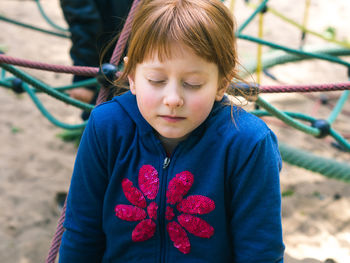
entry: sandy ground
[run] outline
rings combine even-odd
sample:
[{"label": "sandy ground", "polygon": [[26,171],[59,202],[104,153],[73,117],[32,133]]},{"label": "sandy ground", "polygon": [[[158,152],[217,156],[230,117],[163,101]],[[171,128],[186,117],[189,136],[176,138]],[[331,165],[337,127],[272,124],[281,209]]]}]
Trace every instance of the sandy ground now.
[{"label": "sandy ground", "polygon": [[[68,189],[76,151],[74,144],[62,142],[56,135],[62,131],[50,123],[41,114],[26,95],[19,95],[0,87],[0,262],[29,263],[43,262],[46,256],[59,214],[56,198],[57,194]],[[283,224],[287,263],[350,262],[350,184],[343,183],[284,163],[281,179],[282,191],[292,194],[283,198]],[[47,35],[5,23],[0,20],[0,46],[6,48],[6,53],[13,56],[50,63],[71,65],[68,53],[70,45],[69,40]],[[347,80],[346,68],[322,61],[296,63],[274,67],[271,71],[282,83],[322,83],[343,82]],[[330,1],[312,1],[309,19],[309,27],[321,33],[327,27],[335,27],[337,39],[345,39],[350,33],[349,22],[350,2],[342,0]],[[331,138],[319,140],[288,127],[282,125],[272,119],[266,119],[278,136],[280,141],[311,151],[321,156],[349,163],[350,156],[333,148],[330,144]],[[319,118],[327,118],[331,110],[326,106],[321,106],[316,102],[320,94],[313,94],[313,98],[304,95],[292,94],[263,96],[277,108],[304,113]],[[0,0],[0,13],[14,19],[50,29],[39,13],[34,1]],[[265,19],[265,38],[290,47],[299,46],[300,32],[268,13]],[[40,98],[49,111],[60,120],[69,123],[80,123],[79,110],[57,101],[43,94]],[[302,21],[304,1],[280,1],[272,0],[270,4],[281,12],[298,21]],[[72,76],[25,69],[26,71],[43,81],[55,86],[69,84]],[[50,18],[61,25],[65,24],[57,1],[45,1],[43,5]],[[339,117],[334,126],[336,130],[348,136],[350,132],[349,117],[350,106],[347,102],[346,112]],[[244,64],[256,54],[256,45],[243,41],[239,41],[239,53]],[[235,8],[238,25],[245,19],[251,10],[243,6],[243,1],[237,1]],[[255,22],[247,28],[246,33],[256,35],[257,27]],[[322,44],[324,42],[308,35],[307,44]],[[262,84],[277,83],[263,77]],[[339,96],[340,92],[334,92],[332,96]]]}]

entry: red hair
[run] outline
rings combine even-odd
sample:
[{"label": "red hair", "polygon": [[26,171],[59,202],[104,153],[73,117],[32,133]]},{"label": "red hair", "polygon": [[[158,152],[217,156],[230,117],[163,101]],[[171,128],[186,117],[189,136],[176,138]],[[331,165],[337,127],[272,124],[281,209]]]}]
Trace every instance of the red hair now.
[{"label": "red hair", "polygon": [[185,45],[191,49],[197,55],[208,61],[217,64],[219,71],[219,89],[226,88],[233,78],[239,78],[236,71],[237,59],[235,32],[235,22],[233,17],[228,9],[223,3],[218,0],[143,0],[140,4],[134,18],[131,34],[129,41],[128,55],[128,61],[121,76],[114,82],[117,86],[125,81],[128,75],[132,74],[138,63],[142,63],[146,59],[156,55],[162,61],[167,58],[171,57],[171,44],[176,43],[180,43]]}]

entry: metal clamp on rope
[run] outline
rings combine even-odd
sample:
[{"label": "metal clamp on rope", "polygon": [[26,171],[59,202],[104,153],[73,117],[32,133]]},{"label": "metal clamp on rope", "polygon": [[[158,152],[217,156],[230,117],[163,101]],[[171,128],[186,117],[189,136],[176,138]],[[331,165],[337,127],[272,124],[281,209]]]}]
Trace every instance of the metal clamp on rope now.
[{"label": "metal clamp on rope", "polygon": [[320,132],[321,133],[317,136],[315,137],[319,138],[323,138],[330,134],[330,130],[331,126],[330,125],[327,121],[322,119],[317,119],[319,120],[315,120],[312,124],[312,127],[317,128]]},{"label": "metal clamp on rope", "polygon": [[105,63],[104,65],[103,63],[99,70],[98,74],[96,78],[100,85],[106,88],[109,88],[113,86],[113,82],[116,78],[117,68],[115,65],[109,63]]},{"label": "metal clamp on rope", "polygon": [[13,78],[15,79],[11,80],[11,88],[16,94],[20,94],[24,92],[23,85],[23,81],[19,78]]},{"label": "metal clamp on rope", "polygon": [[265,5],[260,12],[260,13],[265,14],[268,10],[268,6],[266,5]]},{"label": "metal clamp on rope", "polygon": [[256,83],[248,83],[239,82],[237,83],[232,83],[230,84],[228,89],[228,93],[234,96],[240,96],[244,97],[248,100],[250,101],[254,101],[259,94],[259,85]]}]

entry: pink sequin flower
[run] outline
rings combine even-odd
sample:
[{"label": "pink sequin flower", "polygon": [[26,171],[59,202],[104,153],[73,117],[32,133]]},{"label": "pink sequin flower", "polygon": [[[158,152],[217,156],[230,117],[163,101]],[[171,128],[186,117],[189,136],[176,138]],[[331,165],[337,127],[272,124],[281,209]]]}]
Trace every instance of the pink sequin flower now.
[{"label": "pink sequin flower", "polygon": [[[198,195],[191,195],[184,199],[185,196],[192,186],[194,179],[193,175],[187,170],[176,175],[169,183],[168,188],[166,193],[167,203],[165,218],[169,221],[166,227],[170,238],[176,248],[181,252],[185,254],[190,252],[191,245],[186,230],[190,233],[198,237],[205,238],[210,238],[214,233],[214,228],[204,220],[194,215],[201,215],[209,213],[215,209],[215,202],[206,196]],[[159,186],[159,179],[157,170],[152,165],[143,165],[139,172],[138,182],[140,190],[133,186],[133,183],[127,179],[123,179],[122,184],[123,191],[127,199],[132,205],[128,205],[120,204],[115,207],[116,216],[123,220],[130,221],[140,221],[136,226],[132,233],[132,240],[136,242],[147,240],[154,236],[156,228],[157,211],[158,207],[154,201],[147,206],[147,202],[145,196],[150,200],[154,200],[158,194]],[[178,211],[177,222],[174,220],[175,216],[174,208]],[[146,219],[148,213],[148,218]]]},{"label": "pink sequin flower", "polygon": [[[185,254],[189,253],[191,247],[189,239],[185,230],[198,237],[205,238],[210,238],[214,233],[214,228],[204,220],[194,215],[200,215],[209,213],[215,209],[215,202],[206,196],[198,195],[191,195],[184,199],[184,197],[191,188],[194,181],[194,175],[187,171],[185,171],[176,175],[169,183],[166,195],[167,198],[166,219],[170,221],[167,225],[167,231],[175,247],[181,252]],[[178,223],[175,221],[171,221],[175,218],[174,208],[170,205],[176,205],[176,209],[181,213],[177,218]]]},{"label": "pink sequin flower", "polygon": [[[127,199],[132,205],[128,205],[120,204],[115,207],[116,216],[123,220],[130,221],[141,221],[136,226],[132,232],[132,240],[135,242],[145,241],[153,237],[156,229],[156,225],[155,221],[157,218],[157,212],[158,206],[156,202],[152,202],[147,206],[145,195],[149,200],[153,200],[156,198],[159,188],[159,179],[157,170],[152,165],[143,165],[140,169],[138,179],[138,183],[140,190],[133,186],[133,183],[128,179],[122,179],[122,189]],[[148,218],[146,219],[148,213]]]}]

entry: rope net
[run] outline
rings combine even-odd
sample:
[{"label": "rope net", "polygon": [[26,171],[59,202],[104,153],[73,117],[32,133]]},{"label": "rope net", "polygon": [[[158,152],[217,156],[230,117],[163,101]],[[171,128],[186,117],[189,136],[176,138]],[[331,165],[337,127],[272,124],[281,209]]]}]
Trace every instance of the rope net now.
[{"label": "rope net", "polygon": [[[250,112],[260,117],[271,116],[280,120],[287,125],[315,137],[322,138],[328,136],[333,138],[344,151],[350,152],[350,142],[331,126],[342,111],[349,96],[350,81],[330,84],[292,85],[260,85],[261,74],[268,74],[267,69],[276,65],[303,60],[314,59],[324,60],[344,66],[350,70],[350,63],[340,57],[350,55],[350,43],[332,38],[326,38],[322,35],[307,28],[308,5],[305,10],[303,24],[299,24],[272,8],[268,7],[268,0],[264,0],[257,6],[250,5],[254,10],[250,16],[241,24],[237,31],[237,38],[258,44],[258,59],[253,63],[244,66],[250,74],[257,72],[257,83],[249,85],[242,83],[231,83],[229,88],[233,90],[237,96],[244,93],[253,95],[257,97],[256,104],[259,108]],[[81,102],[70,97],[65,93],[66,90],[98,84],[97,78],[101,73],[101,69],[93,67],[83,67],[56,65],[22,59],[0,54],[0,65],[2,71],[0,75],[0,86],[11,89],[18,93],[23,92],[27,93],[44,116],[55,125],[62,128],[82,132],[87,122],[76,125],[72,125],[58,121],[45,108],[36,94],[42,92],[71,105],[89,111],[95,106]],[[293,93],[329,92],[331,91],[343,91],[331,114],[327,120],[319,120],[305,114],[296,112],[287,112],[278,109],[263,99],[259,94],[270,93]],[[324,158],[281,144],[280,149],[283,160],[289,163],[321,174],[330,178],[350,182],[350,165]],[[270,13],[301,30],[301,41],[299,50],[280,45],[263,39],[263,18],[266,13]],[[93,77],[89,80],[62,87],[54,87],[44,83],[14,66],[85,76]],[[129,36],[134,15],[141,0],[134,0],[129,14],[114,50],[110,63],[118,67]],[[61,32],[44,30],[15,21],[0,15],[0,20],[61,37],[67,37],[67,30],[53,23],[45,14],[40,4],[39,0],[35,0],[41,13],[50,25]],[[65,206],[64,206],[46,263],[53,263],[56,259],[62,235],[64,230],[62,226],[65,215]],[[308,49],[304,46],[306,34],[312,34],[334,44],[325,48]],[[259,36],[255,37],[243,33],[248,25],[254,20],[259,15]],[[101,85],[97,105],[107,98],[108,90],[105,86]],[[275,50],[266,56],[262,55],[261,46],[269,46]],[[234,0],[230,2],[231,11],[235,8]],[[116,71],[117,76],[121,73]]]}]

